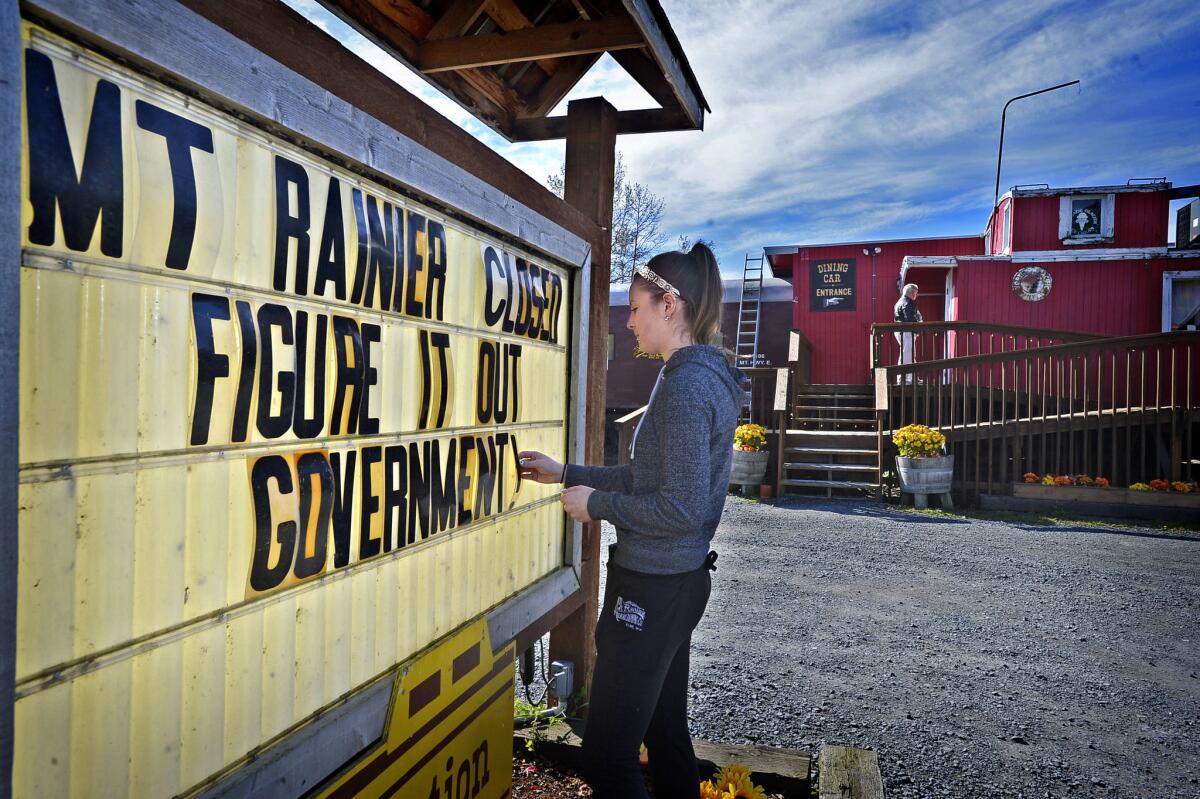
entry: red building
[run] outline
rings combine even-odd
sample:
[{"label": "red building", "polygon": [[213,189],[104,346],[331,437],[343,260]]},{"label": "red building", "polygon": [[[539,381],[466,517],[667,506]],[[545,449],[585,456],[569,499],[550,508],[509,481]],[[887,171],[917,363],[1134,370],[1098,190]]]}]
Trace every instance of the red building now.
[{"label": "red building", "polygon": [[[1016,187],[1000,199],[982,234],[956,237],[765,247],[773,273],[793,284],[793,324],[812,344],[812,382],[819,384],[864,384],[872,381],[869,327],[874,322],[890,322],[901,284],[910,282],[919,285],[919,306],[925,321],[967,321],[1120,336],[1196,326],[1200,300],[1200,248],[1169,247],[1170,200],[1198,196],[1200,186],[1174,188],[1167,181],[1131,182],[1127,185],[1071,188]],[[786,331],[764,331],[763,337],[783,336]]]},{"label": "red building", "polygon": [[[636,339],[627,326],[629,312],[627,287],[614,287],[610,293],[610,310],[608,360],[609,368],[606,392],[606,407],[615,417],[645,404],[662,365],[661,361],[634,356]],[[792,320],[792,287],[782,280],[768,278],[763,282],[760,322],[762,334],[757,365],[761,367],[781,367],[787,365],[788,347],[788,333]],[[741,281],[724,281],[722,328],[726,347],[733,350],[741,292]]]}]

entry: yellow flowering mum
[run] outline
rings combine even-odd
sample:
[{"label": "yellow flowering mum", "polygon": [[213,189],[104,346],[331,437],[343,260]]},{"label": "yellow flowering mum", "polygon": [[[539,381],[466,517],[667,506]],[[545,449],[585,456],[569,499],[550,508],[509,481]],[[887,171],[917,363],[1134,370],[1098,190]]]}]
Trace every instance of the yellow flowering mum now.
[{"label": "yellow flowering mum", "polygon": [[719,770],[711,780],[702,781],[699,786],[700,790],[700,799],[765,799],[765,790],[760,786],[754,785],[750,778],[751,771],[742,764],[730,764]]},{"label": "yellow flowering mum", "polygon": [[738,449],[748,449],[752,451],[758,451],[765,447],[767,442],[767,429],[759,424],[744,424],[736,427],[734,438],[734,447]]},{"label": "yellow flowering mum", "polygon": [[945,435],[924,425],[913,424],[901,428],[893,435],[892,439],[902,457],[926,457],[938,455],[943,451],[946,442]]}]

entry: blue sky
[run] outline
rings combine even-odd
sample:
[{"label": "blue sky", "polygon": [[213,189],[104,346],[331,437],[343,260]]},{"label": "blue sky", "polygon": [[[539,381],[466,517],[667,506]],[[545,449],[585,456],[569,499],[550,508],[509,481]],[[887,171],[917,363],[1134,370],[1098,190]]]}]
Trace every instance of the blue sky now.
[{"label": "blue sky", "polygon": [[[1126,2],[960,2],[883,3],[866,0],[828,1],[661,0],[711,106],[705,131],[622,136],[617,140],[631,176],[666,199],[665,231],[672,242],[679,235],[714,239],[724,272],[740,275],[743,256],[765,246],[977,233],[985,224],[992,199],[1001,107],[1010,96],[1078,78],[1082,85],[1015,102],[1009,109],[1001,190],[1016,184],[1048,183],[1054,186],[1120,184],[1133,177],[1166,177],[1176,185],[1200,184],[1200,2],[1185,0]],[[286,0],[353,50],[540,181],[558,170],[563,158],[562,142],[508,144],[415,75],[330,16],[313,0]],[[611,59],[604,57],[566,99],[603,95],[620,110],[654,105]]]}]

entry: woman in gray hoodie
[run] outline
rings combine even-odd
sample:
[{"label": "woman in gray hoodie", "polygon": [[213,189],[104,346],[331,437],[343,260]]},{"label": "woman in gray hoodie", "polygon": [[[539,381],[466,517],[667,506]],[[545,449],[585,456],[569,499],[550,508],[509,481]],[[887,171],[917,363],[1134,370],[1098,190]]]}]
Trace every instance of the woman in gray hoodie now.
[{"label": "woman in gray hoodie", "polygon": [[544,483],[564,482],[562,501],[567,512],[579,521],[611,520],[618,539],[610,549],[604,602],[596,630],[597,660],[590,693],[588,719],[583,746],[583,771],[597,798],[636,799],[647,796],[639,767],[640,743],[646,745],[656,799],[698,796],[699,777],[686,719],[690,638],[707,605],[717,553],[708,550],[723,509],[731,465],[733,434],[742,400],[741,377],[720,345],[720,316],[723,290],[716,260],[707,246],[698,243],[689,253],[662,253],[638,270],[629,292],[629,322],[642,350],[665,360],[632,443],[630,464],[615,467],[564,465],[534,450],[521,453],[523,476]]}]

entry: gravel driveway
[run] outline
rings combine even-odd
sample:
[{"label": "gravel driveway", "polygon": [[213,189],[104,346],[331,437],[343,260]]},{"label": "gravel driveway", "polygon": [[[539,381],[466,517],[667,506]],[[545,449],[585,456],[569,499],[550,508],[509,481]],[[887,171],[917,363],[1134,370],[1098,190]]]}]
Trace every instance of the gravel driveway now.
[{"label": "gravel driveway", "polygon": [[[1072,527],[920,516],[866,502],[827,500],[766,505],[730,497],[714,546],[720,553],[712,600],[692,642],[692,734],[709,740],[814,749],[824,742],[852,744],[878,751],[888,797],[1200,797],[1200,541]],[[614,539],[606,523],[605,544]]]}]

